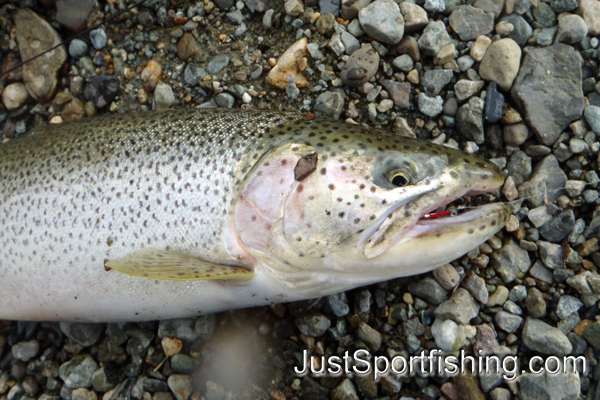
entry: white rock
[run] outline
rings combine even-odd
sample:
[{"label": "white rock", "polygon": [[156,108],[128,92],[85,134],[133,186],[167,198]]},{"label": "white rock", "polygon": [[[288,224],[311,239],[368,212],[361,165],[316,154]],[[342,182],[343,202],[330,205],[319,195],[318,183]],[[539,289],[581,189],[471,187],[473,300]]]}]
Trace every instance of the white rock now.
[{"label": "white rock", "polygon": [[13,83],[7,86],[2,93],[2,99],[4,104],[7,109],[11,111],[17,109],[23,105],[29,99],[29,95],[24,84],[20,82],[16,82],[18,83]]}]

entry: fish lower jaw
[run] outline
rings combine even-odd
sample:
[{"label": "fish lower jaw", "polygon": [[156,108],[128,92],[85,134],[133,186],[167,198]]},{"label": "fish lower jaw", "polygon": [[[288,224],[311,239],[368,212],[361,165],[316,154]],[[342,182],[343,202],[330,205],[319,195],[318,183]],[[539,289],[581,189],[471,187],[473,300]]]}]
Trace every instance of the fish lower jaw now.
[{"label": "fish lower jaw", "polygon": [[[510,215],[510,210],[508,206],[503,203],[492,203],[477,207],[457,215],[450,215],[433,218],[420,218],[415,225],[425,227],[449,226],[455,224],[468,223],[488,216],[492,214],[497,213],[505,219],[506,221]],[[498,224],[501,228],[500,222],[496,222],[494,225]]]}]

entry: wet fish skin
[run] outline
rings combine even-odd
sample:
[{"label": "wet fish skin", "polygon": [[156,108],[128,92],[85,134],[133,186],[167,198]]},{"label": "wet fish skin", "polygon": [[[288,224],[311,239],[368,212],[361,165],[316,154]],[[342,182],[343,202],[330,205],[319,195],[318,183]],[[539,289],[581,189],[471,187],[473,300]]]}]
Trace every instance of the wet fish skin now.
[{"label": "wet fish skin", "polygon": [[[504,225],[508,216],[506,207],[496,206],[480,211],[479,221],[488,221],[480,231],[468,233],[473,221],[459,222],[453,229],[441,223],[418,224],[420,214],[468,192],[493,190],[504,181],[500,170],[491,163],[466,153],[328,119],[304,119],[300,113],[190,109],[92,118],[39,131],[28,137],[0,146],[0,319],[122,321],[179,317],[319,296],[390,278],[424,272],[480,244]],[[254,271],[253,279],[237,281],[173,280],[136,277],[105,269],[105,264],[149,248],[178,253],[214,264],[239,266]],[[316,170],[298,182],[293,175],[298,158],[317,153]],[[440,250],[398,258],[398,248],[421,241]],[[412,182],[399,189],[387,181],[390,170],[401,166]],[[468,239],[446,249],[447,239],[458,232]],[[414,240],[400,237],[420,231]]]}]

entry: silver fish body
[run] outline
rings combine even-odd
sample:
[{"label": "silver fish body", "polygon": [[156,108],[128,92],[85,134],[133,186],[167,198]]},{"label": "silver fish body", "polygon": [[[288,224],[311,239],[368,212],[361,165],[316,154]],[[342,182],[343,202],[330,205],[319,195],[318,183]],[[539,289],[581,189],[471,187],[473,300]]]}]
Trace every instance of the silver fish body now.
[{"label": "silver fish body", "polygon": [[[461,256],[501,229],[508,217],[507,206],[492,204],[454,218],[423,220],[423,215],[467,193],[480,193],[496,189],[504,181],[500,169],[485,160],[462,152],[332,120],[303,118],[299,113],[198,109],[129,114],[89,119],[50,128],[0,146],[0,319],[104,321],[126,321],[171,318],[316,297],[387,279],[424,272]],[[231,275],[219,275],[220,267],[235,272]],[[311,160],[298,176],[302,160]],[[211,280],[199,278],[199,271]]]}]

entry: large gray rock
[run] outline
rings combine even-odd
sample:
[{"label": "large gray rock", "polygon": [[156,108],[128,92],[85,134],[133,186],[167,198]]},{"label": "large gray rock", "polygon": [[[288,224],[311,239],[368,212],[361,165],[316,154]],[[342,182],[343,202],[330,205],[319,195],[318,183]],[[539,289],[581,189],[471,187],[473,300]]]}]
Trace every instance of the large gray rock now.
[{"label": "large gray rock", "polygon": [[446,85],[452,80],[454,74],[452,70],[448,69],[432,69],[427,71],[423,75],[422,84],[424,88],[426,93],[431,96],[437,96],[444,87]]},{"label": "large gray rock", "polygon": [[474,40],[481,35],[485,35],[491,32],[494,26],[494,13],[484,11],[469,5],[461,5],[456,8],[449,17],[449,23],[452,28],[460,37],[464,41]]},{"label": "large gray rock", "polygon": [[522,198],[527,198],[532,208],[539,207],[545,204],[545,202],[553,202],[561,195],[566,194],[566,190],[556,190],[564,188],[567,180],[567,176],[561,168],[555,156],[550,154],[536,164],[533,169],[530,179],[519,186],[518,191]]},{"label": "large gray rock", "polygon": [[582,85],[582,57],[570,46],[562,44],[556,44],[552,46],[532,49],[526,55],[511,92],[528,124],[533,130],[541,143],[548,146],[552,145],[567,126],[573,121],[581,117],[585,106]]},{"label": "large gray rock", "polygon": [[457,123],[457,131],[469,140],[471,140],[478,144],[482,144],[485,140],[483,120],[483,113],[485,104],[484,100],[478,97],[471,97],[468,102],[459,108],[456,119]]},{"label": "large gray rock", "polygon": [[478,315],[480,306],[470,293],[465,288],[458,288],[449,299],[445,301],[436,308],[434,312],[435,316],[443,320],[447,319],[451,319],[460,324],[468,324],[471,319]]},{"label": "large gray rock", "polygon": [[408,291],[412,294],[425,300],[433,304],[437,305],[441,303],[446,299],[447,293],[443,288],[437,281],[432,278],[427,277],[412,284],[408,287]]},{"label": "large gray rock", "polygon": [[359,11],[358,17],[362,27],[368,35],[381,42],[389,44],[396,44],[401,40],[404,33],[404,19],[397,4],[392,0],[377,0]]},{"label": "large gray rock", "polygon": [[557,328],[555,328],[540,320],[532,318],[527,318],[524,325],[522,334],[523,342],[529,349],[545,354],[556,356],[564,356],[569,354],[572,349],[572,345],[565,334]]},{"label": "large gray rock", "polygon": [[531,266],[531,261],[528,252],[520,247],[515,241],[511,240],[502,247],[502,248],[491,255],[490,262],[491,266],[495,269],[505,283],[509,283],[518,278],[522,278],[527,272]]},{"label": "large gray rock", "polygon": [[424,30],[423,33],[417,42],[420,50],[424,55],[430,56],[434,56],[439,52],[441,48],[449,44],[451,41],[450,37],[443,22],[441,21],[431,21]]},{"label": "large gray rock", "polygon": [[573,210],[566,210],[555,216],[547,223],[542,226],[539,231],[540,235],[545,239],[551,242],[557,243],[561,241],[571,233],[575,227],[575,218]]}]

